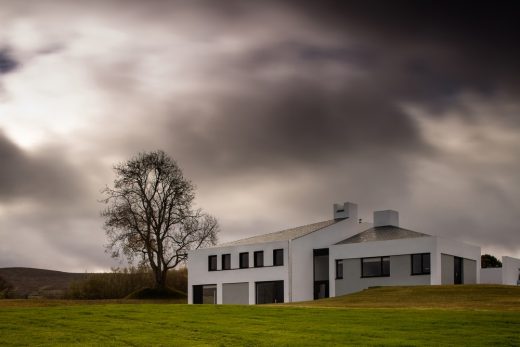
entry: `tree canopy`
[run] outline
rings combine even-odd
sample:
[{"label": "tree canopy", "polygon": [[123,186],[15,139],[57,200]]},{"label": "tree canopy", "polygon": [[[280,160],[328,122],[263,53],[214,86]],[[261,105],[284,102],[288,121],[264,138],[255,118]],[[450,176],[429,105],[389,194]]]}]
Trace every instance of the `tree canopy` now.
[{"label": "tree canopy", "polygon": [[108,240],[107,249],[111,252],[113,257],[126,257],[130,263],[137,261],[152,268],[155,278],[155,288],[165,288],[168,271],[187,260],[187,251],[215,244],[219,227],[215,218],[199,209],[193,209],[195,190],[191,181],[184,177],[182,171],[175,161],[160,150],[155,152],[141,153],[131,159],[114,167],[116,178],[112,187],[107,187],[103,190],[105,207],[101,215],[105,217],[105,229]]},{"label": "tree canopy", "polygon": [[495,256],[489,254],[485,254],[481,256],[481,267],[484,268],[498,268],[502,267],[502,262],[495,257]]}]

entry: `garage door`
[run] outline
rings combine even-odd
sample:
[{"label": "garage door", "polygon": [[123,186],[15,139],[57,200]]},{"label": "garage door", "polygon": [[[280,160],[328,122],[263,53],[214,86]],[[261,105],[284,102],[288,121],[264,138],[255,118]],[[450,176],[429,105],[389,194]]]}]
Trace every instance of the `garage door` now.
[{"label": "garage door", "polygon": [[241,283],[223,283],[223,304],[249,304],[249,283],[245,282]]}]

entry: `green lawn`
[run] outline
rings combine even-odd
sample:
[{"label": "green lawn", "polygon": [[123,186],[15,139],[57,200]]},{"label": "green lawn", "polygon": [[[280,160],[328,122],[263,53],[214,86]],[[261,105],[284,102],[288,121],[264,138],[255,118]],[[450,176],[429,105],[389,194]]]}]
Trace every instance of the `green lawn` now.
[{"label": "green lawn", "polygon": [[333,307],[356,308],[434,308],[480,310],[520,311],[520,286],[488,285],[446,285],[442,286],[400,286],[371,288],[367,290],[344,296],[302,303],[292,303],[288,305],[312,307]]},{"label": "green lawn", "polygon": [[[441,308],[427,308],[405,302],[401,307],[383,308],[383,302],[376,303],[371,307],[348,307],[332,299],[311,303],[317,307],[300,307],[289,305],[261,306],[219,306],[132,302],[128,303],[108,302],[62,302],[0,301],[0,345],[99,345],[108,346],[125,345],[154,346],[227,345],[315,346],[344,345],[489,345],[520,346],[520,306],[510,303],[507,297],[512,294],[514,303],[519,292],[502,292],[513,287],[490,287],[480,287],[488,296],[493,291],[497,301],[507,302],[486,308],[449,306],[445,298]],[[385,294],[380,292],[381,288],[370,290],[375,301],[382,301]],[[445,289],[478,291],[479,287],[469,286]],[[403,295],[414,296],[406,293],[409,288],[401,288]],[[386,297],[395,299],[398,295],[394,292]],[[356,295],[369,295],[367,291]],[[346,295],[342,301],[350,301]],[[336,307],[319,307],[323,305]]]}]

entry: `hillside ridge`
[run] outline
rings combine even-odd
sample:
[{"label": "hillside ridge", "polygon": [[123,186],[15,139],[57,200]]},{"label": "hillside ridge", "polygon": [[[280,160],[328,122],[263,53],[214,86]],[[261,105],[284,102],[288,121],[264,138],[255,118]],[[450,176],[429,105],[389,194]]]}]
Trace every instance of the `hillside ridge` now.
[{"label": "hillside ridge", "polygon": [[0,269],[0,277],[12,285],[12,292],[14,296],[22,298],[32,296],[61,297],[73,281],[79,280],[85,277],[86,273],[73,273],[55,270],[24,267],[6,267]]}]

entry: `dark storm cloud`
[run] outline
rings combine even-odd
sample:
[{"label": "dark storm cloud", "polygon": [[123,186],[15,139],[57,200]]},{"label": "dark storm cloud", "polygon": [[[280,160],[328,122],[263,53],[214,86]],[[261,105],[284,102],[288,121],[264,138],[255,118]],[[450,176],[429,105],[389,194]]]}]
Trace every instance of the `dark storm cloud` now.
[{"label": "dark storm cloud", "polygon": [[19,67],[19,63],[15,60],[10,51],[6,48],[0,48],[0,75],[9,73],[13,71]]},{"label": "dark storm cloud", "polygon": [[[340,1],[326,6],[309,1],[304,7],[299,1],[291,9],[308,15],[307,30],[335,34],[332,44],[319,46],[305,41],[273,39],[273,44],[261,46],[232,62],[234,67],[239,66],[249,75],[244,80],[243,91],[237,93],[234,99],[219,98],[216,102],[219,115],[202,124],[193,121],[197,129],[204,127],[209,131],[197,131],[203,138],[194,137],[193,143],[205,145],[200,155],[208,154],[208,158],[236,158],[225,161],[230,171],[264,165],[302,161],[307,163],[332,161],[353,151],[383,150],[386,155],[394,155],[395,151],[420,153],[427,148],[413,122],[401,107],[402,103],[411,102],[432,110],[431,114],[440,115],[448,108],[458,107],[457,97],[463,92],[473,92],[486,95],[501,91],[516,93],[520,63],[520,49],[517,43],[520,36],[520,25],[515,15],[518,5],[507,2],[494,6],[474,4],[427,2],[393,2],[388,4]],[[301,73],[296,77],[267,83],[254,79],[261,71],[278,66],[287,67],[295,64]],[[336,82],[339,86],[331,90],[327,85],[329,76],[322,74],[323,67],[340,64],[359,70],[361,76],[352,78],[338,75]]]},{"label": "dark storm cloud", "polygon": [[[518,7],[515,3],[481,4],[454,2],[291,1],[287,2],[203,1],[93,1],[87,6],[79,2],[34,1],[30,9],[13,1],[14,13],[3,19],[16,21],[18,15],[28,18],[38,39],[32,49],[8,40],[13,49],[0,54],[0,59],[17,64],[13,57],[24,56],[24,69],[9,68],[10,76],[38,66],[53,77],[63,77],[78,95],[95,94],[87,103],[66,109],[72,118],[94,108],[100,115],[56,142],[56,147],[24,151],[5,136],[0,136],[0,208],[7,208],[26,197],[40,204],[3,219],[2,230],[22,228],[27,236],[42,235],[42,250],[60,255],[59,261],[77,269],[77,263],[108,264],[101,254],[103,238],[98,211],[99,188],[110,181],[110,165],[142,151],[163,148],[176,159],[199,188],[201,206],[221,219],[223,241],[328,218],[332,201],[358,201],[363,218],[371,219],[372,209],[401,209],[404,227],[517,251],[516,212],[520,206],[518,180],[512,173],[520,171],[518,159],[494,162],[492,154],[520,155],[512,139],[502,144],[500,131],[487,140],[484,132],[450,132],[450,122],[431,136],[405,106],[413,105],[423,111],[419,116],[429,127],[452,117],[478,129],[495,126],[494,118],[503,121],[498,129],[516,130],[520,123],[518,108],[500,108],[501,104],[518,102],[520,57]],[[447,131],[453,139],[484,144],[469,150],[444,143]],[[482,111],[463,101],[467,93],[490,107]],[[13,38],[24,39],[27,32],[14,30]],[[21,258],[21,251],[5,259],[11,261]],[[70,28],[70,35],[62,35],[62,27]],[[46,208],[47,201],[63,208]],[[484,220],[482,210],[491,211]],[[76,70],[82,78],[74,80]]]},{"label": "dark storm cloud", "polygon": [[[414,124],[395,103],[374,91],[367,91],[365,87],[352,87],[346,86],[337,91],[329,91],[310,81],[300,81],[296,80],[272,85],[254,84],[255,93],[227,98],[223,97],[218,99],[218,115],[208,120],[175,121],[171,128],[176,129],[178,135],[172,138],[175,146],[191,144],[186,153],[208,160],[201,161],[215,169],[221,164],[228,175],[245,170],[256,170],[263,166],[276,170],[281,166],[322,165],[334,165],[355,153],[379,152],[381,143],[385,144],[385,155],[395,155],[397,151],[401,153],[427,151],[429,147],[421,142]],[[183,131],[177,131],[183,127]]]},{"label": "dark storm cloud", "polygon": [[[520,23],[517,16],[520,11],[520,4],[515,1],[504,1],[492,4],[488,2],[442,1],[395,1],[382,3],[378,1],[330,1],[327,7],[320,3],[309,1],[304,5],[300,2],[294,2],[293,10],[302,12],[311,22],[318,22],[326,29],[341,34],[350,34],[365,42],[376,42],[382,48],[381,53],[384,57],[385,53],[402,55],[404,67],[410,69],[409,73],[419,78],[431,75],[442,76],[444,80],[439,86],[454,90],[458,87],[472,87],[478,90],[487,91],[502,87],[519,87],[518,76],[520,69],[520,47],[517,43],[520,36]],[[414,50],[430,47],[430,51],[424,50],[414,57]]]},{"label": "dark storm cloud", "polygon": [[42,151],[36,154],[29,154],[18,147],[12,142],[0,131],[0,160],[1,164],[0,175],[0,203],[20,198],[39,201],[41,203],[53,205],[57,203],[64,205],[80,201],[85,195],[82,174],[66,162],[62,157],[60,151],[52,150]]}]

